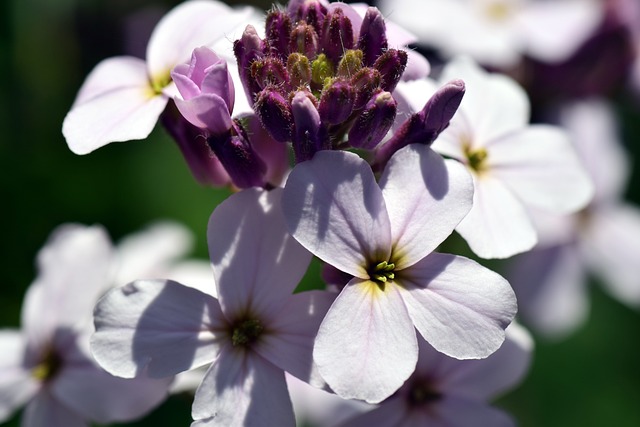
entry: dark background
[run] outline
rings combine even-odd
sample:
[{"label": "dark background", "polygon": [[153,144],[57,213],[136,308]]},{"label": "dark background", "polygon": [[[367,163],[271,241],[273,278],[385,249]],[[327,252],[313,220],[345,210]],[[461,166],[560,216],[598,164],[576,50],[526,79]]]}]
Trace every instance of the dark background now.
[{"label": "dark background", "polygon": [[[158,219],[173,219],[183,223],[193,230],[197,240],[194,256],[207,258],[205,230],[210,212],[229,192],[204,188],[194,182],[177,148],[160,127],[146,140],[112,144],[85,156],[74,155],[67,147],[61,133],[62,121],[85,77],[98,62],[107,57],[129,53],[143,56],[146,37],[159,17],[179,1],[141,0],[7,0],[0,3],[0,147],[0,237],[1,257],[0,326],[18,328],[23,294],[35,276],[34,258],[50,232],[62,222],[102,223],[116,240]],[[521,427],[563,427],[640,426],[640,314],[608,297],[596,286],[590,286],[592,308],[588,323],[560,344],[538,340],[532,369],[524,384],[496,403],[511,412]],[[175,396],[141,422],[127,425],[143,426],[188,425],[190,421],[190,399],[185,396]],[[612,97],[621,115],[626,145],[637,158],[640,133],[638,109],[627,93],[619,92]],[[640,178],[636,169],[632,178],[627,198],[640,203]],[[20,416],[16,414],[5,426],[18,426]],[[139,43],[128,43],[136,29]],[[149,15],[148,24],[143,25],[141,11]],[[312,272],[310,280],[320,280]]]}]

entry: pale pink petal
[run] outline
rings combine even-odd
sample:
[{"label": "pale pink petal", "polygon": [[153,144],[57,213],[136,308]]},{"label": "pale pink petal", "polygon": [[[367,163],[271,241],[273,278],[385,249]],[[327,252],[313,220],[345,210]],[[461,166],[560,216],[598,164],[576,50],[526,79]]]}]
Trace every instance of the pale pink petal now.
[{"label": "pale pink petal", "polygon": [[97,64],[93,70],[88,75],[79,90],[73,105],[72,109],[93,99],[115,91],[130,88],[148,87],[151,90],[150,84],[146,69],[146,63],[142,60],[138,58],[126,56],[119,56],[106,59]]},{"label": "pale pink petal", "polygon": [[243,349],[227,347],[221,351],[220,356],[205,375],[202,383],[196,392],[191,414],[195,421],[191,427],[228,426],[295,426],[293,409],[288,394],[283,371],[256,355]]},{"label": "pale pink petal", "polygon": [[461,222],[456,229],[467,242],[474,253],[483,258],[506,258],[518,253],[531,249],[537,242],[535,230],[529,217],[522,204],[502,182],[487,173],[478,177],[474,180],[475,188],[473,206],[470,212]]},{"label": "pale pink petal", "polygon": [[189,260],[180,262],[169,269],[166,273],[166,279],[172,280],[217,298],[217,290],[215,285],[212,267],[209,261],[199,260]]},{"label": "pale pink petal", "polygon": [[407,49],[407,65],[403,74],[402,77],[403,80],[415,80],[422,79],[428,76],[431,70],[431,66],[428,60],[421,54],[411,49]]},{"label": "pale pink petal", "polygon": [[411,374],[415,368],[418,352],[415,330],[397,286],[392,283],[387,284],[383,290],[374,282],[357,279],[351,281],[342,291],[330,309],[320,327],[316,341],[313,356],[321,375],[335,393],[344,398],[353,398],[373,403],[378,403],[393,394]]},{"label": "pale pink petal", "polygon": [[290,296],[282,307],[280,311],[268,324],[268,332],[255,348],[256,352],[275,365],[300,379],[317,387],[322,387],[324,383],[313,365],[312,354],[314,341],[321,323],[334,300],[336,295],[332,293],[321,291],[310,291]]},{"label": "pale pink petal", "polygon": [[602,2],[578,0],[556,0],[552,2],[544,1],[532,1],[524,8],[517,18],[517,25],[525,40],[527,52],[534,58],[548,62],[560,62],[568,59],[590,37],[594,34],[604,18]]},{"label": "pale pink petal", "polygon": [[233,111],[235,100],[235,89],[232,78],[228,71],[227,63],[223,61],[215,64],[206,70],[206,75],[202,82],[201,89],[203,93],[214,93],[219,95],[224,100],[229,112]]},{"label": "pale pink petal", "polygon": [[[176,260],[187,254],[194,244],[194,237],[189,229],[176,222],[163,221],[152,224],[141,231],[130,235],[121,240],[117,246],[117,272],[114,284],[118,286],[124,285],[134,280],[145,279],[165,278],[165,273]],[[214,280],[211,275],[210,281]]]},{"label": "pale pink petal", "polygon": [[319,151],[311,160],[298,164],[289,175],[283,194],[283,209],[288,229],[298,241],[320,259],[349,274],[365,279],[369,277],[367,270],[369,264],[388,260],[392,243],[391,238],[389,221],[383,196],[369,165],[355,154],[342,151]]},{"label": "pale pink petal", "polygon": [[440,79],[442,83],[461,78],[465,83],[466,90],[459,111],[452,120],[452,124],[457,121],[461,112],[470,124],[470,128],[473,133],[467,136],[469,145],[474,148],[482,147],[489,142],[510,132],[520,129],[528,124],[530,112],[529,102],[525,91],[513,80],[503,75],[497,74],[490,74],[483,70],[468,57],[460,57],[449,63],[444,69]]},{"label": "pale pink petal", "polygon": [[413,114],[420,112],[431,97],[437,91],[438,87],[437,83],[433,80],[428,78],[421,79],[408,81],[400,81],[393,93],[393,97],[398,102],[396,119],[392,128],[395,132],[399,126]]},{"label": "pale pink petal", "polygon": [[265,191],[254,188],[234,194],[216,208],[210,218],[208,232],[209,251],[221,306],[226,316],[231,320],[248,310],[259,316],[277,313],[298,284],[305,273],[312,256],[287,233],[280,206],[282,190]]},{"label": "pale pink petal", "polygon": [[140,417],[161,403],[167,396],[171,378],[156,380],[146,378],[126,379],[114,377],[96,366],[89,359],[85,359],[84,363],[76,363],[67,366],[55,379],[51,386],[51,392],[55,398],[85,418],[101,423],[108,423],[118,421],[128,421]]},{"label": "pale pink petal", "polygon": [[498,349],[505,339],[504,329],[512,322],[517,310],[516,298],[508,282],[499,275],[471,260],[453,255],[434,253],[399,273],[396,280],[402,285],[398,287],[414,324],[422,336],[438,351],[458,359],[476,359],[486,357]]},{"label": "pale pink petal", "polygon": [[54,426],[75,427],[88,427],[90,423],[80,415],[57,400],[48,390],[45,389],[35,397],[27,406],[22,416],[21,425],[24,427],[50,427]]},{"label": "pale pink petal", "polygon": [[582,249],[588,260],[589,266],[593,268],[594,272],[604,279],[604,284],[611,293],[621,301],[635,307],[640,307],[640,263],[637,258],[640,253],[640,209],[636,206],[628,204],[621,204],[605,208],[594,212],[582,245]]},{"label": "pale pink petal", "polygon": [[[357,415],[349,419],[345,422],[338,424],[341,427],[370,427],[374,426],[397,427],[407,426],[406,422],[412,418],[412,414],[405,401],[401,398],[392,397],[374,409],[363,414]],[[416,427],[421,424],[415,424]]]},{"label": "pale pink petal", "polygon": [[183,117],[196,127],[209,130],[212,134],[222,135],[229,131],[232,126],[232,122],[228,107],[225,101],[219,96],[212,93],[202,94],[187,101],[177,98],[173,100]]},{"label": "pale pink petal", "polygon": [[110,91],[74,107],[67,115],[64,120],[62,130],[70,149],[77,154],[86,154],[112,142],[144,139],[150,134],[168,101],[168,97],[154,93],[147,83],[136,86],[125,87]]},{"label": "pale pink petal", "polygon": [[391,225],[392,240],[394,244],[394,254],[398,252],[399,258],[394,257],[394,262],[397,270],[401,270],[410,266],[425,257],[449,236],[471,208],[474,188],[471,176],[464,166],[454,160],[445,160],[438,154],[425,145],[413,144],[398,151],[392,156],[383,173],[380,182]]},{"label": "pale pink petal", "polygon": [[592,99],[573,103],[563,107],[560,113],[561,124],[569,131],[575,149],[593,181],[595,188],[594,202],[599,203],[605,201],[615,200],[621,197],[627,183],[630,172],[630,166],[629,157],[619,139],[619,128],[613,106],[601,99]]},{"label": "pale pink petal", "polygon": [[102,227],[96,226],[90,227],[68,224],[59,227],[53,231],[45,245],[37,255],[38,275],[28,290],[23,304],[22,319],[23,328],[28,338],[30,347],[37,353],[50,343],[55,330],[59,328],[69,329],[82,327],[91,323],[93,308],[98,298],[108,289],[112,276],[113,249],[108,236]]},{"label": "pale pink petal", "polygon": [[210,46],[226,37],[227,33],[253,14],[253,9],[249,7],[233,9],[222,2],[206,0],[195,0],[182,3],[170,11],[156,26],[151,36],[147,49],[146,57],[149,74],[153,80],[168,76],[172,68],[176,65],[188,61],[194,49],[201,46]]},{"label": "pale pink petal", "polygon": [[188,393],[193,395],[202,381],[207,370],[209,369],[210,365],[205,365],[198,368],[183,372],[180,373],[175,376],[170,388],[170,394]]},{"label": "pale pink petal", "polygon": [[112,374],[127,378],[138,376],[147,370],[150,376],[158,378],[169,376],[211,362],[219,349],[219,337],[225,334],[224,328],[226,324],[216,299],[199,291],[171,281],[136,281],[124,287],[112,290],[97,303],[94,316],[96,330],[91,340],[91,349],[94,357],[102,367]]},{"label": "pale pink petal", "polygon": [[514,258],[510,266],[507,277],[516,291],[519,307],[519,314],[523,322],[549,339],[562,339],[586,321],[589,310],[589,305],[587,287],[586,266],[574,243],[570,243],[544,248],[537,248]]},{"label": "pale pink petal", "polygon": [[25,339],[19,331],[15,330],[0,330],[0,422],[7,420],[14,412],[34,396],[40,387],[40,385],[33,376],[30,370],[24,364],[26,345]]},{"label": "pale pink petal", "polygon": [[543,125],[533,125],[492,142],[487,146],[489,154],[486,160],[492,175],[499,179],[520,199],[526,204],[553,212],[562,213],[574,212],[586,206],[593,196],[593,185],[576,154],[572,146],[567,133],[556,127]]},{"label": "pale pink petal", "polygon": [[502,346],[494,353],[485,359],[459,361],[452,358],[440,366],[443,370],[438,377],[439,390],[445,394],[480,401],[489,401],[503,394],[520,383],[530,367],[534,343],[529,333],[521,326],[514,322],[506,330],[506,339]]}]

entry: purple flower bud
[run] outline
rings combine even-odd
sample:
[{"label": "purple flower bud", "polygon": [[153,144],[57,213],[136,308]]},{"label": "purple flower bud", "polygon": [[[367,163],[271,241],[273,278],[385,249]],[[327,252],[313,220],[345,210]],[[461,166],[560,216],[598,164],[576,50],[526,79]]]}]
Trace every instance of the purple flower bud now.
[{"label": "purple flower bud", "polygon": [[365,67],[353,76],[351,80],[351,83],[355,89],[356,97],[354,108],[356,110],[363,108],[377,90],[380,89],[382,78],[379,71],[369,67]]},{"label": "purple flower bud", "polygon": [[235,56],[237,60],[239,74],[247,96],[250,105],[254,103],[255,96],[261,89],[256,82],[251,76],[251,65],[254,61],[264,57],[265,45],[263,41],[258,35],[254,27],[250,25],[248,25],[242,35],[241,39],[235,41],[233,48]]},{"label": "purple flower bud", "polygon": [[323,145],[321,128],[322,124],[320,116],[312,100],[313,96],[305,91],[298,91],[293,98],[291,105],[295,126],[293,145],[296,163],[311,159],[316,152],[323,149]]},{"label": "purple flower bud", "polygon": [[287,63],[287,70],[289,74],[290,84],[291,87],[294,91],[301,87],[305,87],[310,84],[311,78],[312,76],[311,65],[307,57],[299,53],[291,53],[288,58]]},{"label": "purple flower bud", "polygon": [[207,140],[207,144],[216,155],[225,168],[235,186],[242,189],[256,186],[263,187],[265,183],[264,178],[266,167],[262,160],[253,149],[249,143],[246,134],[240,125],[235,121],[233,128],[227,135],[210,136]]},{"label": "purple flower bud", "polygon": [[358,50],[347,50],[343,55],[338,65],[337,76],[343,78],[350,79],[362,68],[363,62],[363,56],[362,51]]},{"label": "purple flower bud", "polygon": [[376,147],[388,132],[394,122],[397,110],[397,103],[393,98],[389,92],[379,90],[369,101],[363,110],[356,119],[348,135],[350,145],[357,148],[372,149]]},{"label": "purple flower bud", "polygon": [[386,28],[383,16],[377,8],[373,7],[369,7],[362,22],[360,32],[358,43],[358,47],[363,53],[363,61],[365,66],[372,66],[380,55],[389,48],[386,35]]},{"label": "purple flower bud", "polygon": [[459,106],[465,93],[465,83],[461,80],[453,80],[442,87],[429,99],[421,111],[413,115],[401,125],[390,140],[381,147],[376,153],[375,168],[381,170],[394,153],[409,144],[418,143],[430,145],[442,131],[446,129]]},{"label": "purple flower bud", "polygon": [[228,185],[230,181],[229,176],[218,159],[207,145],[206,138],[203,134],[203,130],[189,123],[181,114],[173,102],[170,102],[162,114],[160,120],[162,124],[177,144],[185,159],[193,175],[200,184],[215,187],[222,187]]},{"label": "purple flower bud", "polygon": [[269,12],[267,16],[265,25],[266,35],[266,40],[270,51],[276,53],[282,61],[286,61],[287,58],[292,27],[291,21],[289,17],[285,12],[276,9]]},{"label": "purple flower bud", "polygon": [[342,9],[338,8],[330,12],[326,17],[323,24],[322,37],[322,45],[323,51],[333,63],[337,63],[345,50],[349,50],[354,48],[355,42],[352,24],[348,17],[344,13]]},{"label": "purple flower bud", "polygon": [[299,23],[292,31],[290,36],[289,49],[290,52],[297,52],[302,54],[309,58],[315,58],[318,52],[319,48],[318,36],[315,29],[312,26],[305,23]]},{"label": "purple flower bud", "polygon": [[344,122],[352,113],[355,101],[355,91],[353,87],[348,81],[340,79],[336,79],[327,87],[322,91],[320,102],[318,110],[323,121],[332,124],[338,124]]},{"label": "purple flower bud", "polygon": [[327,9],[319,0],[293,0],[289,2],[288,8],[288,12],[294,21],[302,20],[313,26],[318,35],[321,32],[327,11]]},{"label": "purple flower bud", "polygon": [[254,108],[262,124],[275,140],[281,142],[287,142],[291,140],[293,124],[293,119],[290,105],[276,87],[272,86],[268,86],[259,93],[255,102]]},{"label": "purple flower bud", "polygon": [[393,91],[400,80],[407,64],[407,54],[404,50],[389,49],[377,58],[373,66],[376,69],[382,74],[382,89],[393,93]]},{"label": "purple flower bud", "polygon": [[271,56],[263,59],[254,61],[251,66],[251,75],[261,90],[270,85],[276,85],[289,86],[289,74],[282,61],[277,57]]}]

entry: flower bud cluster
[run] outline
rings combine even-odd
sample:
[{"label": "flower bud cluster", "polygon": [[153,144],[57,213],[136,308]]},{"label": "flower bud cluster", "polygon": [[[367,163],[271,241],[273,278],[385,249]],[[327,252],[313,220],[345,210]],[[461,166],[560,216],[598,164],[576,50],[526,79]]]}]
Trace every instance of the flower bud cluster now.
[{"label": "flower bud cluster", "polygon": [[341,148],[348,146],[366,149],[374,149],[390,129],[396,116],[397,104],[391,93],[401,78],[407,64],[407,51],[389,48],[384,20],[380,12],[374,7],[369,8],[363,19],[346,5],[326,6],[318,0],[291,2],[286,10],[273,9],[266,17],[265,39],[261,39],[254,27],[248,26],[240,39],[233,43],[240,76],[249,100],[264,127],[276,141],[292,143],[297,162],[308,160],[319,150]]}]

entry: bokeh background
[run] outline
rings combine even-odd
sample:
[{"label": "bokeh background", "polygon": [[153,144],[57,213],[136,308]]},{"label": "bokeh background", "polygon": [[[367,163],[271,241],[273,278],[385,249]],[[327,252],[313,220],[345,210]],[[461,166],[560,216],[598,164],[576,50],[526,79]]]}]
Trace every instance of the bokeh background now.
[{"label": "bokeh background", "polygon": [[[62,121],[86,75],[103,58],[124,54],[143,56],[146,39],[157,19],[179,1],[173,0],[4,0],[0,2],[0,258],[0,327],[18,327],[23,294],[35,276],[34,260],[36,253],[56,226],[65,222],[105,225],[114,241],[159,219],[177,220],[188,226],[197,238],[193,256],[207,258],[205,231],[210,212],[229,192],[200,187],[193,179],[177,147],[160,127],[147,140],[111,144],[87,156],[77,156],[69,151],[61,133]],[[602,292],[599,286],[590,286],[592,306],[588,322],[576,333],[561,342],[547,342],[537,337],[533,366],[522,386],[496,402],[517,418],[520,427],[640,427],[640,313],[618,303]],[[640,102],[621,87],[610,94],[622,121],[623,138],[632,156],[640,159]],[[190,397],[174,396],[143,420],[126,425],[141,426],[187,426],[190,422]],[[640,204],[640,173],[636,167],[631,178],[627,198]],[[320,283],[317,262],[308,275],[307,287]],[[469,254],[460,239],[452,239],[459,253]],[[18,426],[20,414],[16,414],[5,426]],[[253,1],[249,3],[268,8],[270,2]]]}]

